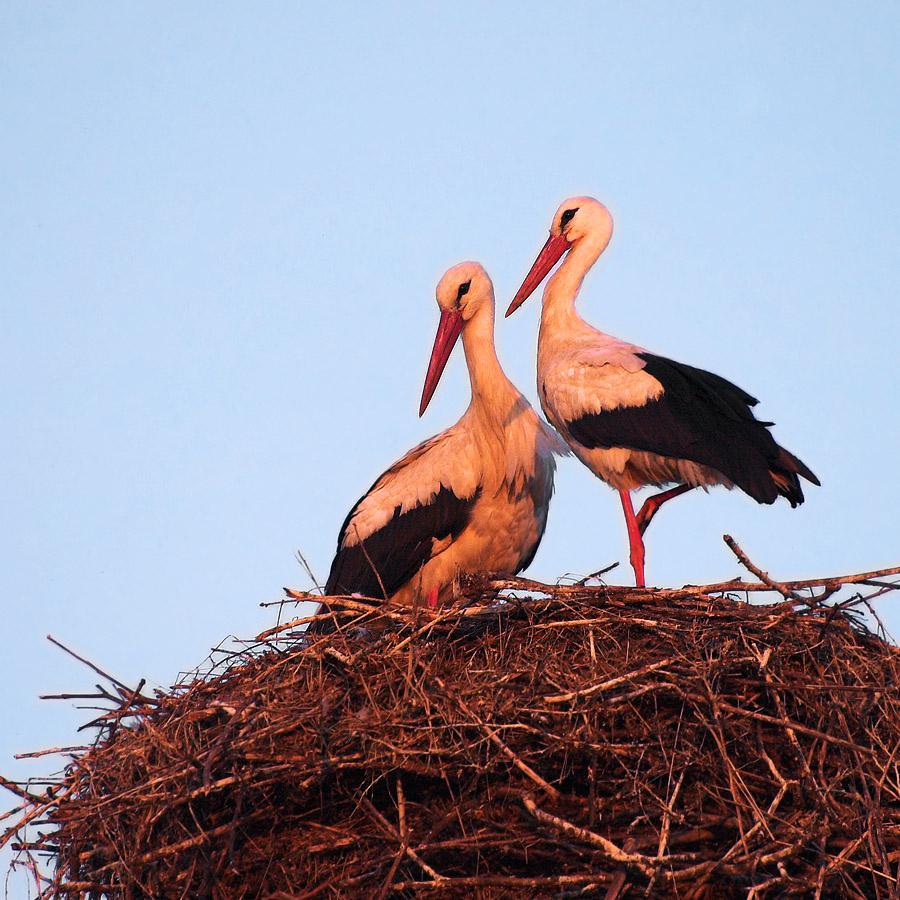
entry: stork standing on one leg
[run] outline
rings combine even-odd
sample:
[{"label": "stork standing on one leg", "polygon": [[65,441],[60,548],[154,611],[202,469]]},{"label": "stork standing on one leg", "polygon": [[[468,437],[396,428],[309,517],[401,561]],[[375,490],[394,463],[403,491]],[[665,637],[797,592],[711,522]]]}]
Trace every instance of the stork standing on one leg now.
[{"label": "stork standing on one leg", "polygon": [[456,424],[414,448],[382,474],[350,512],[342,526],[326,586],[326,595],[358,594],[408,605],[422,602],[433,607],[451,602],[457,574],[488,571],[516,574],[531,562],[545,529],[555,470],[554,454],[569,451],[503,373],[494,348],[494,295],[491,281],[482,266],[471,261],[450,268],[435,289],[441,315],[418,414],[423,415],[459,335],[462,339],[473,395],[467,411]]},{"label": "stork standing on one leg", "polygon": [[[538,390],[543,411],[585,465],[619,492],[626,520],[632,565],[638,586],[645,585],[643,532],[663,502],[696,487],[717,484],[737,486],[760,503],[770,504],[783,495],[795,507],[804,500],[798,475],[817,485],[819,481],[806,465],[775,442],[768,429],[772,423],[757,421],[750,410],[758,401],[735,385],[715,374],[664,358],[604,334],[587,324],[574,309],[583,279],[609,243],[613,220],[604,206],[590,197],[576,197],[561,204],[554,217],[549,237],[507,311],[507,317],[528,298],[564,253],[566,258],[545,286],[538,343]],[[678,486],[649,498],[635,516],[630,491],[646,485],[662,486],[673,483]]]}]

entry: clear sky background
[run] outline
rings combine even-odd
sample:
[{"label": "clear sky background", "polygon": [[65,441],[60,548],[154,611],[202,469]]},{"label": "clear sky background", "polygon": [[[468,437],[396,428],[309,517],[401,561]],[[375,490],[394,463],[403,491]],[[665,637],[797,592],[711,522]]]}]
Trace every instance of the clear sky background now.
[{"label": "clear sky background", "polygon": [[[648,584],[672,587],[745,575],[720,538],[727,531],[774,577],[791,579],[900,565],[897,394],[900,377],[900,6],[890,2],[496,3],[80,3],[9,0],[0,6],[0,417],[0,556],[0,773],[20,778],[54,769],[57,761],[15,762],[13,753],[82,743],[76,729],[91,713],[37,699],[37,694],[90,689],[97,678],[45,641],[50,633],[127,683],[166,688],[228,634],[250,637],[273,623],[282,586],[313,587],[293,555],[299,549],[323,582],[347,510],[387,466],[420,440],[454,423],[469,401],[462,352],[457,349],[425,418],[415,415],[438,316],[433,289],[447,266],[468,258],[485,264],[504,310],[542,244],[557,204],[574,193],[596,195],[614,214],[616,234],[582,291],[581,314],[611,334],[728,377],[760,398],[759,416],[776,422],[775,438],[809,464],[822,481],[800,509],[760,506],[737,491],[696,492],[663,508],[647,535]],[[528,574],[546,582],[620,562],[609,581],[632,583],[618,497],[572,458],[561,462],[546,538]],[[496,329],[499,354],[507,373],[533,402],[538,296]],[[878,607],[887,625],[900,635],[898,600]]]}]

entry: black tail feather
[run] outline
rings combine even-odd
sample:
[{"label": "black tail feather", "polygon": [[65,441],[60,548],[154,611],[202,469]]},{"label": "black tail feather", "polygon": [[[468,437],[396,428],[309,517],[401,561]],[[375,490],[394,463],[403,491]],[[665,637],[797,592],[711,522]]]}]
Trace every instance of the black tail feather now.
[{"label": "black tail feather", "polygon": [[787,499],[793,508],[805,502],[799,476],[820,487],[820,481],[810,469],[798,458],[779,445],[779,454],[770,470],[773,479],[779,494]]}]

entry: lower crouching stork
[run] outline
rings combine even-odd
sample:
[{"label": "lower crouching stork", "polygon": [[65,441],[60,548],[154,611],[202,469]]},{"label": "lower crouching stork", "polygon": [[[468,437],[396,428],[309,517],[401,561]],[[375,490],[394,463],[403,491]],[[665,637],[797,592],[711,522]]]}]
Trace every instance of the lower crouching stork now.
[{"label": "lower crouching stork", "polygon": [[342,526],[325,590],[326,595],[356,594],[410,606],[422,603],[432,608],[452,602],[454,581],[460,573],[487,571],[515,574],[530,564],[545,530],[555,471],[554,453],[569,452],[502,372],[494,346],[494,297],[491,279],[478,263],[466,262],[449,269],[435,289],[441,315],[418,414],[423,415],[460,333],[471,383],[472,402],[457,424],[417,446],[383,473],[352,509]]},{"label": "lower crouching stork", "polygon": [[[538,391],[544,412],[582,462],[619,492],[626,520],[632,565],[638,587],[645,585],[643,532],[663,502],[700,485],[737,486],[760,503],[770,504],[783,495],[794,508],[805,500],[798,475],[817,485],[819,481],[805,464],[775,442],[768,429],[772,423],[757,420],[750,409],[758,401],[739,387],[715,374],[652,354],[594,329],[577,314],[575,304],[583,279],[608,244],[612,233],[612,218],[604,206],[590,197],[576,197],[563,203],[554,216],[549,237],[507,311],[507,317],[526,300],[564,253],[566,258],[545,286],[538,343]],[[629,491],[647,485],[663,486],[674,483],[678,486],[650,497],[636,516]]]}]

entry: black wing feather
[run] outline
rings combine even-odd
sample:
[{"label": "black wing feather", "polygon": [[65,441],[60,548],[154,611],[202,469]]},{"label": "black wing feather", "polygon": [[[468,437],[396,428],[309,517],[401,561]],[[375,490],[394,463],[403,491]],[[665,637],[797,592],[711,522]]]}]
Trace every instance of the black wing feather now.
[{"label": "black wing feather", "polygon": [[479,492],[468,498],[460,498],[443,485],[430,502],[403,512],[398,504],[389,522],[362,541],[350,546],[342,546],[352,518],[367,495],[360,500],[347,516],[341,529],[337,549],[326,584],[325,595],[356,594],[386,600],[406,584],[430,557],[434,542],[449,537],[454,538],[466,527]]},{"label": "black wing feather", "polygon": [[794,506],[804,501],[797,473],[818,485],[818,481],[807,467],[777,444],[767,428],[773,423],[758,421],[750,409],[759,402],[752,395],[718,375],[645,352],[636,354],[645,362],[645,370],[663,385],[663,393],[642,406],[621,407],[585,415],[565,424],[573,437],[588,448],[618,446],[691,461],[717,470],[760,503],[772,503],[780,493]]}]

